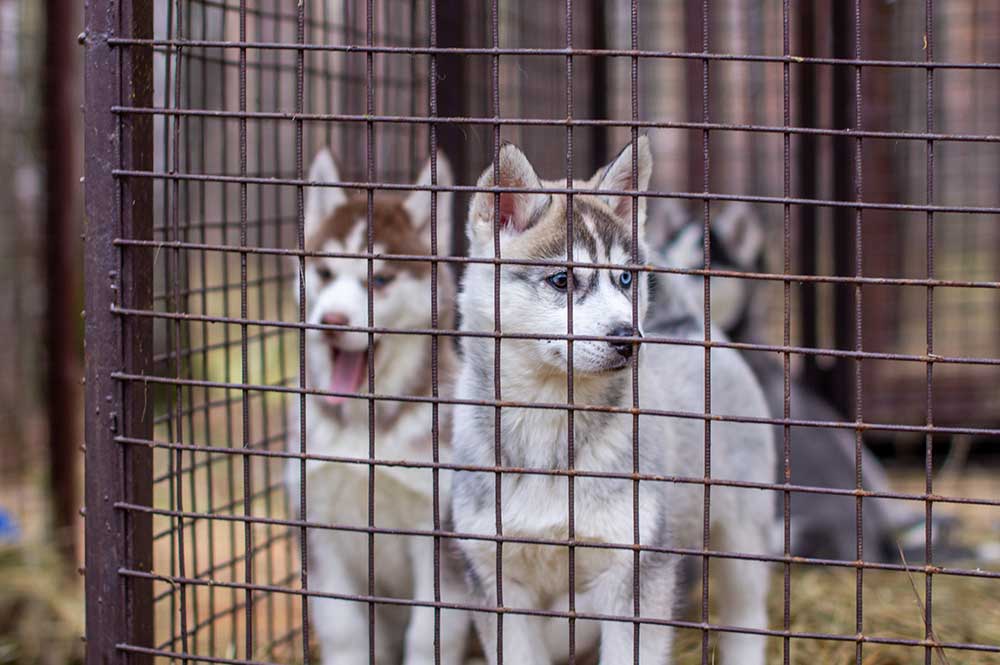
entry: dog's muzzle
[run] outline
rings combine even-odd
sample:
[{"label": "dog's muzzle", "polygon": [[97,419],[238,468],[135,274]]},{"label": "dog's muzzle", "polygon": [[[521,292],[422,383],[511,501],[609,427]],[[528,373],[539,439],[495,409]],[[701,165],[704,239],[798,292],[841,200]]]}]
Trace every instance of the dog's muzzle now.
[{"label": "dog's muzzle", "polygon": [[[613,341],[608,342],[615,351],[625,359],[631,358],[638,343],[631,340],[619,342]],[[630,325],[621,324],[614,327],[608,333],[608,337],[637,337],[641,338],[641,333],[637,331]]]}]

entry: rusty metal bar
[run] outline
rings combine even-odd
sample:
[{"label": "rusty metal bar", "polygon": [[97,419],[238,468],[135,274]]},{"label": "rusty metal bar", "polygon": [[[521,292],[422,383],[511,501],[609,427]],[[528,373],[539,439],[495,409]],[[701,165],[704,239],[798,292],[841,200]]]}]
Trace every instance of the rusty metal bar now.
[{"label": "rusty metal bar", "polygon": [[[597,121],[589,125],[594,128],[589,134],[591,142],[591,154],[596,155],[598,163],[611,153],[612,147],[608,137],[610,127],[601,121],[610,118],[610,106],[608,102],[615,90],[612,86],[608,58],[593,58],[590,67],[591,106],[589,119]],[[589,20],[594,48],[601,50],[608,48],[608,33],[610,29],[608,8],[604,2],[593,2],[590,8]],[[572,127],[577,118],[567,117],[566,121]]]},{"label": "rusty metal bar", "polygon": [[[797,148],[795,152],[798,183],[797,193],[802,199],[818,199],[817,163],[819,159],[817,134],[804,133],[799,136]],[[815,66],[803,65],[796,69],[798,84],[795,97],[796,107],[796,124],[800,127],[815,128],[819,126],[817,102],[819,95]],[[817,210],[811,206],[802,206],[799,210],[799,233],[798,248],[799,271],[811,275],[817,274],[818,256],[819,247]],[[817,0],[801,0],[797,6],[796,54],[809,58],[815,54],[816,42]],[[818,295],[815,283],[802,283],[800,287],[801,298],[800,302],[802,333],[802,343],[807,346],[819,346]],[[821,383],[822,372],[815,358],[805,358],[803,369],[803,379],[806,385],[816,386]]]},{"label": "rusty metal bar", "polygon": [[[296,68],[295,109],[298,113],[304,110],[305,78],[305,52],[302,46],[305,41],[305,8],[301,3],[296,10]],[[301,185],[295,188],[296,212],[296,222],[295,233],[297,250],[303,250],[305,245],[305,190]],[[300,585],[303,590],[309,589],[309,546],[307,529],[303,527],[299,532],[299,551]],[[304,127],[302,122],[295,122],[295,176],[301,180],[305,173]],[[310,647],[309,643],[311,632],[308,598],[304,598],[301,606],[302,638],[302,663],[306,665],[310,663]],[[298,449],[302,455],[308,451],[306,394],[302,393],[297,396],[299,411],[299,424]],[[306,318],[305,287],[305,258],[301,255],[296,262],[298,271],[298,321],[304,323]],[[306,387],[305,341],[306,329],[301,329],[297,335],[298,369],[297,383],[300,390]],[[305,520],[307,512],[307,473],[306,460],[302,458],[298,470],[300,489],[298,500],[300,520]]]},{"label": "rusty metal bar", "polygon": [[[472,163],[471,146],[461,125],[447,122],[446,118],[463,118],[469,115],[468,69],[469,63],[459,55],[434,54],[436,77],[433,87],[436,97],[436,112],[432,118],[424,118],[435,128],[437,145],[450,161],[455,173],[470,173],[480,166]],[[471,15],[468,2],[464,0],[430,0],[433,6],[434,34],[436,43],[430,46],[435,50],[456,47],[460,48],[468,44]],[[464,254],[466,247],[465,233],[457,223],[447,244],[453,254]],[[463,219],[470,195],[459,194],[453,197],[452,219]]]},{"label": "rusty metal bar", "polygon": [[[911,565],[791,556],[772,555],[710,549],[673,547],[556,539],[539,537],[499,536],[441,530],[425,530],[383,527],[369,527],[323,522],[264,517],[250,517],[250,523],[265,525],[295,527],[346,533],[396,535],[426,538],[440,538],[557,547],[571,546],[583,549],[664,553],[691,556],[707,555],[713,558],[724,558],[773,563],[805,565],[862,570],[878,570],[994,580],[1000,579],[1000,572],[977,569],[949,568],[930,565]],[[225,513],[207,514],[138,506],[126,503],[120,503],[115,506],[122,511],[234,523],[242,522],[247,518]],[[317,591],[295,590],[305,596],[325,596],[324,592]],[[664,482],[700,482],[700,479],[665,479]],[[412,605],[433,606],[431,602],[413,600]],[[203,579],[202,584],[209,585],[217,583],[211,579]],[[248,585],[252,588],[261,588],[261,585]],[[1000,646],[993,646],[995,650],[1000,651]],[[793,632],[791,636],[800,635]]]},{"label": "rusty metal bar", "polygon": [[[394,328],[371,326],[353,326],[326,324],[313,324],[263,319],[247,319],[235,317],[218,317],[178,312],[159,312],[147,310],[116,308],[114,312],[125,317],[141,317],[176,321],[180,320],[293,329],[431,336],[436,335],[456,337],[490,337],[498,339],[530,339],[584,341],[610,341],[611,337],[591,335],[563,335],[552,333],[495,333],[409,328]],[[1000,358],[972,357],[958,357],[872,352],[860,350],[843,351],[821,348],[817,349],[793,346],[753,344],[718,340],[699,341],[681,337],[648,335],[643,337],[615,337],[616,340],[629,340],[646,344],[669,344],[724,348],[781,353],[794,353],[806,356],[825,356],[835,358],[862,359],[866,358],[907,362],[1000,366]],[[164,357],[175,357],[175,353]]]},{"label": "rusty metal bar", "polygon": [[[990,134],[940,133],[862,130],[815,127],[807,125],[797,126],[784,126],[691,121],[651,120],[627,120],[597,117],[585,118],[548,118],[510,117],[496,118],[469,116],[459,114],[437,117],[375,114],[371,115],[282,111],[245,111],[212,109],[114,106],[113,111],[124,114],[185,115],[224,119],[239,119],[353,123],[363,123],[370,120],[379,123],[452,125],[553,126],[573,126],[603,128],[617,127],[646,129],[667,128],[750,132],[751,133],[808,134],[820,136],[860,136],[864,138],[884,138],[921,141],[927,140],[965,142],[1000,142],[1000,135]],[[595,109],[603,106],[595,101]]]},{"label": "rusty metal bar", "polygon": [[120,119],[110,108],[117,103],[147,105],[152,102],[152,50],[148,48],[117,49],[108,42],[114,36],[144,39],[151,37],[153,28],[153,4],[145,0],[92,0],[87,4],[85,77],[86,221],[85,279],[87,284],[85,333],[86,347],[85,435],[86,441],[86,577],[87,663],[151,663],[151,656],[120,651],[118,644],[153,645],[152,583],[148,580],[123,578],[120,569],[152,570],[151,516],[125,513],[114,506],[124,500],[143,506],[152,506],[152,452],[122,450],[113,437],[120,435],[152,436],[149,387],[136,382],[119,382],[112,375],[118,370],[147,375],[152,354],[152,322],[122,319],[113,314],[112,307],[126,305],[149,308],[152,300],[151,249],[123,253],[113,242],[116,237],[152,238],[152,183],[133,179],[120,181],[112,173],[116,167],[148,169],[152,167],[153,139],[151,119]]},{"label": "rusty metal bar", "polygon": [[[634,472],[630,473],[593,472],[582,470],[550,470],[520,467],[499,467],[503,472],[533,475],[567,476],[662,482],[675,482],[751,488],[774,491],[852,496],[860,495],[871,498],[886,498],[904,501],[911,501],[962,504],[1000,507],[1000,499],[992,499],[919,493],[882,492],[865,490],[805,486],[791,483],[784,484],[760,483],[716,479],[669,477]],[[198,452],[213,458],[199,464],[216,462],[223,456],[247,455],[285,459],[298,459],[361,465],[375,464],[380,466],[440,470],[456,470],[481,472],[494,471],[496,467],[389,459],[378,459],[268,450],[263,448],[246,450],[209,446],[196,446],[189,444],[119,436],[116,441],[123,444]],[[218,507],[220,511],[228,510],[239,503],[240,499]],[[157,478],[154,482],[170,480],[169,474]]]},{"label": "rusty metal bar", "polygon": [[846,57],[820,58],[800,58],[796,56],[777,56],[738,54],[720,52],[680,51],[632,49],[544,48],[502,48],[498,46],[483,48],[440,47],[436,48],[411,46],[352,45],[224,40],[163,39],[121,38],[115,37],[108,42],[114,46],[132,46],[220,48],[234,49],[293,50],[345,52],[365,54],[374,53],[419,55],[444,54],[499,57],[504,56],[564,56],[569,55],[602,57],[726,61],[813,64],[833,66],[988,70],[1000,70],[1000,62],[929,62],[922,60],[877,60]]},{"label": "rusty metal bar", "polygon": [[[973,214],[1000,214],[1000,206],[974,206],[926,205],[843,200],[837,199],[804,199],[793,197],[755,196],[694,192],[617,190],[611,189],[599,190],[583,187],[568,188],[564,187],[530,188],[458,186],[421,186],[384,182],[348,181],[317,183],[295,178],[286,178],[180,173],[165,173],[148,170],[115,169],[112,174],[119,176],[173,181],[180,180],[238,184],[242,183],[275,186],[303,186],[336,187],[365,190],[410,191],[417,189],[442,192],[470,193],[477,192],[499,193],[508,192],[564,194],[639,195],[647,199],[662,198],[675,198],[705,201],[743,201],[752,203],[786,205],[813,205],[854,210],[885,210]],[[494,123],[498,128],[502,124],[499,120]],[[845,136],[856,136],[852,133]]]},{"label": "rusty metal bar", "polygon": [[[702,622],[645,617],[633,617],[581,611],[572,616],[567,611],[521,608],[492,607],[460,603],[433,603],[382,596],[312,592],[306,593],[300,590],[268,585],[248,585],[240,583],[219,583],[219,586],[245,590],[329,598],[384,605],[408,607],[437,607],[443,609],[459,609],[476,612],[495,613],[499,616],[514,615],[567,619],[573,616],[578,619],[594,621],[608,621],[638,625],[657,625],[696,630],[719,631],[777,637],[818,640],[917,647],[931,646],[942,649],[974,651],[988,653],[1000,653],[1000,646],[958,642],[942,642],[903,638],[882,637],[861,634],[849,635],[808,631],[786,631],[770,629],[759,629]],[[146,579],[206,586],[212,582],[192,578],[182,579],[176,577],[126,569],[120,572],[125,576]],[[237,664],[252,663],[257,661],[226,659],[197,656],[194,660],[209,662],[224,662]],[[136,648],[129,645],[123,645],[123,650],[139,650],[169,656],[169,651]],[[516,538],[506,542],[517,542]]]},{"label": "rusty metal bar", "polygon": [[[925,72],[926,82],[925,112],[926,116],[926,131],[931,132],[935,127],[935,71],[929,67]],[[924,561],[930,568],[934,559],[933,526],[934,501],[924,501],[925,537]],[[936,639],[933,628],[933,574],[929,570],[925,577],[925,594],[926,608],[924,614],[924,635],[927,640]],[[935,276],[935,255],[934,251],[935,219],[933,213],[927,212],[926,217],[926,273],[930,280]],[[926,142],[926,202],[933,203],[935,199],[935,145],[932,139]],[[934,286],[928,286],[926,290],[926,351],[929,356],[934,353]],[[926,59],[932,62],[934,55],[934,0],[925,0],[925,18]],[[928,427],[932,427],[934,422],[934,363],[927,362],[926,367],[926,415],[925,422]],[[925,490],[928,495],[933,492],[933,465],[934,461],[933,434],[929,432],[925,436]],[[925,665],[931,665],[935,649],[928,645],[925,649],[924,659]]]},{"label": "rusty metal bar", "polygon": [[[153,247],[160,249],[177,247],[190,250],[225,252],[242,252],[294,257],[318,257],[360,259],[377,258],[389,261],[449,262],[458,264],[479,263],[494,263],[502,265],[535,265],[630,270],[654,273],[696,275],[757,280],[854,284],[858,283],[902,286],[1000,289],[1000,282],[925,278],[898,278],[851,276],[833,276],[783,273],[750,272],[738,270],[673,268],[653,265],[583,262],[575,262],[562,260],[501,259],[454,256],[430,256],[418,254],[401,254],[353,252],[311,251],[273,247],[241,247],[237,245],[115,238],[115,244],[124,246]],[[290,277],[290,275],[276,275],[268,278],[261,278],[250,281],[251,285],[259,285]],[[233,290],[240,287],[230,284],[203,287],[209,291]],[[430,187],[433,192],[446,188]],[[164,299],[163,294],[157,294],[156,299]]]},{"label": "rusty metal bar", "polygon": [[[113,374],[116,379],[147,384],[177,385],[260,391],[289,394],[355,398],[367,400],[415,403],[490,406],[498,409],[507,407],[569,411],[573,410],[599,413],[636,414],[656,416],[697,419],[708,421],[724,421],[798,427],[806,426],[869,431],[903,432],[924,434],[935,433],[944,435],[965,434],[988,437],[1000,437],[1000,429],[992,428],[929,426],[863,422],[821,421],[711,414],[653,409],[634,410],[630,408],[588,405],[507,400],[499,398],[488,400],[468,400],[373,393],[356,393],[292,387],[281,385],[249,384],[189,379],[175,379],[159,376],[119,373]],[[569,339],[565,336],[508,335],[512,339]],[[650,341],[645,338],[616,337],[615,340],[637,343]],[[606,340],[610,338],[585,336],[574,336],[574,340]],[[495,337],[497,342],[505,336],[498,333]],[[366,328],[363,332],[375,332],[376,328]],[[683,339],[670,343],[684,344]]]},{"label": "rusty metal bar", "polygon": [[[784,564],[782,572],[782,627],[786,632],[791,630],[792,569],[790,564]],[[792,530],[791,508],[792,494],[788,490],[781,495],[782,531],[782,549],[785,556],[791,556]],[[779,479],[786,484],[792,484],[791,453],[791,429],[786,426],[781,429],[781,454],[782,467]],[[791,207],[786,205],[783,210],[782,234],[783,274],[791,273]],[[791,356],[787,352],[782,355],[782,371],[783,395],[782,414],[785,419],[791,416]],[[783,169],[783,196],[790,196],[792,184],[791,169],[792,147],[791,134],[786,133],[783,138],[782,171]],[[782,316],[783,320],[782,338],[784,346],[791,343],[791,283],[787,279],[783,284]],[[792,86],[790,65],[784,64],[782,70],[783,106],[783,125],[791,125]],[[782,6],[782,40],[783,54],[789,54],[791,46],[790,30],[791,10],[789,0],[784,0]],[[789,665],[791,660],[791,638],[785,638],[782,642],[782,655],[783,665]],[[810,9],[805,6],[801,10],[800,25],[812,20]],[[801,178],[814,178],[814,174],[802,173]],[[803,293],[803,301],[808,300],[809,294]],[[805,207],[802,212],[812,211],[811,207]],[[808,5],[811,0],[803,0],[803,5]],[[811,37],[811,29],[803,39]],[[804,286],[816,288],[813,283]],[[812,361],[814,357],[807,357],[806,361]],[[807,67],[799,70],[811,69]]]},{"label": "rusty metal bar", "polygon": [[[708,68],[707,51],[708,51],[706,28],[707,24],[705,4],[690,0],[684,4],[684,44],[687,51],[693,54],[698,53],[698,59],[690,59],[685,64],[686,121],[690,122],[707,121],[702,112],[703,98],[707,99],[708,91],[702,87],[707,79],[702,71]],[[702,188],[704,176],[704,156],[699,135],[689,131],[687,137],[686,164],[687,162],[686,188],[690,191],[708,191]]]},{"label": "rusty metal bar", "polygon": [[[835,231],[833,240],[834,274],[844,276],[853,275],[855,238],[854,225],[854,209],[848,206],[840,206],[833,209]],[[848,67],[838,67],[833,71],[832,102],[833,125],[839,128],[858,128],[854,110],[854,79],[858,72]],[[834,140],[832,160],[838,166],[833,169],[833,199],[842,202],[850,202],[854,197],[854,166],[855,158],[852,141],[845,137]],[[828,3],[832,28],[832,46],[834,58],[850,58],[853,52],[854,14],[853,1],[847,0],[841,2],[833,1]],[[834,346],[838,349],[851,349],[855,347],[854,326],[854,291],[844,286],[834,290]],[[854,404],[854,368],[851,363],[837,363],[821,385],[823,394],[845,414],[852,413]]]}]

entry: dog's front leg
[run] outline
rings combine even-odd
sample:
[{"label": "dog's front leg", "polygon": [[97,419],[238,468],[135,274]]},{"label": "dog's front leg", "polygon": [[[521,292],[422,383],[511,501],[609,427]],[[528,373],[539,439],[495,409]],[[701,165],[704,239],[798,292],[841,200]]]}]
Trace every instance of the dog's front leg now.
[{"label": "dog's front leg", "polygon": [[[367,603],[323,597],[309,597],[311,624],[319,642],[322,662],[326,665],[366,665],[370,664],[369,649],[369,615]],[[310,591],[325,593],[359,595],[368,593],[362,581],[354,576],[345,557],[366,551],[367,543],[363,534],[348,534],[319,531],[309,534],[309,583]],[[389,644],[376,625],[376,665],[391,663]]]},{"label": "dog's front leg", "polygon": [[[470,581],[469,587],[475,604],[486,610],[473,612],[474,625],[489,665],[498,664],[498,631],[502,633],[502,661],[513,665],[551,665],[551,659],[548,653],[543,631],[544,619],[515,613],[504,613],[500,616],[494,610],[500,607],[497,600],[494,570],[492,566],[484,566],[468,577]],[[503,607],[515,610],[534,609],[537,605],[536,600],[527,588],[505,577],[502,585]]]},{"label": "dog's front leg", "polygon": [[[714,562],[720,578],[723,602],[720,607],[720,620],[723,625],[763,630],[768,628],[767,597],[769,584],[770,564],[750,560],[730,558],[721,558]],[[734,519],[720,533],[720,545],[725,551],[763,554],[768,551],[768,543],[765,536],[766,531],[761,524],[754,524],[754,519],[762,521],[759,516],[768,514],[769,505],[763,492],[744,496],[740,505],[747,507],[748,516],[743,519]],[[728,631],[721,633],[719,640],[723,664],[760,665],[765,664],[766,639],[763,635]]]},{"label": "dog's front leg", "polygon": [[[671,656],[672,627],[647,623],[637,624],[632,621],[604,620],[601,626],[600,665],[622,665],[635,662],[645,665],[665,664]],[[676,557],[659,554],[642,558],[640,565],[640,617],[666,620],[671,617],[676,579]],[[616,557],[615,563],[601,576],[595,589],[595,597],[602,613],[628,619],[634,615],[633,572],[633,560],[631,555]]]},{"label": "dog's front leg", "polygon": [[[414,607],[406,634],[404,665],[435,665],[435,609],[431,607]],[[462,661],[469,630],[469,617],[465,611],[441,609],[438,622],[440,645],[440,665],[459,665]],[[413,537],[409,545],[413,564],[414,584],[414,599],[423,602],[434,601],[435,580],[434,541],[431,537]],[[439,584],[441,601],[447,603],[462,602],[464,595],[464,589],[456,563],[450,555],[447,543],[441,543],[439,562]]]}]

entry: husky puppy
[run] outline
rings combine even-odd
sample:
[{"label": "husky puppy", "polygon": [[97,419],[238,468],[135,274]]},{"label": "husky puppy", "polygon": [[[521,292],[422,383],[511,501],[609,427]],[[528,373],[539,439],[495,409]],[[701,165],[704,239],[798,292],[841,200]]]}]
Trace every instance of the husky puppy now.
[{"label": "husky puppy", "polygon": [[[374,410],[374,432],[370,431],[369,401],[350,396],[369,392],[368,367],[374,365],[374,392],[382,395],[431,397],[431,338],[424,335],[376,333],[370,346],[367,332],[307,329],[305,350],[307,386],[325,394],[306,396],[306,448],[311,454],[367,459],[372,436],[377,460],[432,462],[432,404],[377,400]],[[306,322],[315,325],[367,327],[370,289],[376,328],[427,329],[432,325],[430,262],[374,260],[371,280],[366,259],[315,257],[305,260],[304,283]],[[306,464],[306,517],[308,521],[344,527],[368,527],[369,465],[310,460]],[[307,251],[334,253],[367,253],[367,200],[336,187],[312,187],[307,190],[304,221]],[[311,527],[308,532],[309,591],[366,596],[369,592],[368,534]],[[374,542],[375,596],[434,601],[434,545],[431,537],[376,535]],[[433,527],[431,469],[376,466],[374,474],[374,524],[380,528],[429,530]],[[428,665],[434,662],[434,609],[385,604],[375,608],[375,654],[378,665]],[[431,193],[417,190],[404,198],[376,196],[371,214],[375,254],[430,255]],[[309,604],[324,663],[351,665],[369,664],[369,611],[367,603],[312,596]],[[468,630],[467,617],[461,612],[441,611],[441,663],[460,663]],[[438,327],[451,328],[453,291],[448,269],[438,268]],[[336,182],[340,180],[333,156],[325,148],[315,158],[308,175],[311,182]],[[439,574],[442,600],[455,600],[463,582],[442,557]],[[450,238],[451,193],[438,193],[437,237]],[[297,517],[300,492],[301,462],[293,459],[287,466],[286,482]],[[443,382],[454,363],[452,345],[445,339],[438,344],[438,363]],[[299,400],[293,400],[288,450],[300,451]],[[441,407],[440,461],[450,460],[448,413]],[[449,164],[440,154],[436,159],[438,184],[452,184]],[[441,472],[439,494],[442,514],[447,509],[450,475]],[[419,187],[431,184],[430,161],[419,176]]]},{"label": "husky puppy", "polygon": [[[630,474],[634,464],[642,474],[702,478],[705,473],[705,350],[699,346],[635,344],[643,329],[633,330],[633,305],[641,325],[648,303],[648,275],[642,272],[538,265],[538,261],[566,261],[631,264],[633,197],[612,192],[646,190],[653,169],[648,139],[641,137],[634,156],[631,144],[581,187],[610,193],[573,196],[571,244],[567,242],[567,196],[547,192],[477,193],[471,201],[467,227],[471,257],[494,258],[494,223],[499,224],[499,256],[527,262],[499,267],[499,322],[495,321],[494,265],[471,263],[464,276],[459,298],[463,332],[513,334],[500,342],[499,376],[495,376],[495,339],[481,335],[462,338],[462,361],[455,391],[461,400],[491,402],[498,380],[502,402],[566,404],[569,361],[573,362],[573,404],[627,410],[633,406],[633,363],[638,362],[639,408],[692,413],[694,418],[641,415],[634,443],[632,414],[582,409],[573,412],[573,462],[569,458],[567,410],[520,406],[458,405],[453,422],[455,459],[463,465],[514,467],[535,470]],[[652,548],[702,548],[704,492],[709,491],[713,549],[763,554],[773,514],[773,496],[769,491],[656,480],[633,480],[590,476],[574,478],[574,533],[569,532],[568,477],[514,472],[456,472],[453,488],[453,517],[457,531],[486,537],[456,541],[466,564],[466,584],[475,603],[486,608],[504,607],[500,645],[496,611],[472,613],[486,656],[494,664],[500,646],[506,663],[545,665],[564,657],[570,634],[566,619],[525,616],[516,610],[566,610],[572,593],[575,611],[621,617],[625,620],[576,621],[576,652],[597,648],[601,665],[633,662],[635,602],[643,619],[671,620],[676,599],[677,555],[643,549],[635,572],[633,542]],[[726,421],[711,424],[711,478],[772,482],[774,465],[770,427]],[[721,583],[719,617],[722,624],[759,629],[766,627],[767,565],[719,557],[710,562]],[[766,403],[750,371],[734,351],[711,350],[711,413],[765,417]],[[523,152],[507,143],[478,181],[478,187],[539,189],[565,186],[563,182],[542,182]],[[763,637],[726,631],[721,636],[722,663],[760,665],[765,661]],[[672,630],[662,624],[640,624],[638,651],[643,664],[667,663],[670,657]],[[567,546],[505,542],[498,560],[497,537],[576,541],[572,589]],[[571,351],[564,339],[518,339],[517,334],[567,335],[568,289],[572,293],[573,334],[600,338],[573,342]],[[645,201],[638,198],[638,264],[645,262]],[[633,574],[638,575],[640,598],[633,598]],[[639,180],[632,178],[634,158]]]},{"label": "husky puppy", "polygon": [[[853,497],[796,492],[791,499],[791,554],[798,556],[852,560],[856,559],[856,502]],[[791,457],[791,482],[798,485],[850,489],[856,487],[854,434],[842,429],[792,427],[790,431]],[[710,221],[712,268],[720,270],[764,272],[764,231],[760,220],[748,204],[738,203],[723,207]],[[711,278],[711,309],[713,322],[737,342],[752,342],[760,340],[752,307],[755,281],[743,279],[716,277]],[[894,502],[883,499],[863,500],[863,525],[866,561],[894,561],[899,559],[894,533],[907,519]],[[701,220],[686,219],[667,242],[655,250],[664,266],[697,270],[703,267],[704,230]],[[764,352],[742,352],[764,389],[772,417],[784,418],[784,372],[779,356]],[[844,421],[843,416],[814,390],[793,378],[791,385],[791,419],[820,421]],[[672,293],[686,292],[697,313],[695,326],[702,327],[703,277],[695,275],[672,275],[668,279]],[[863,488],[873,491],[889,491],[890,487],[883,467],[867,448],[862,448]],[[783,427],[775,426],[777,476],[783,479]],[[684,217],[682,211],[660,209],[660,214],[676,219]],[[922,542],[913,555],[921,558]],[[684,324],[683,316],[674,318],[675,323]],[[775,541],[780,543],[783,531],[779,530]],[[781,514],[783,505],[779,494],[778,509]]]}]

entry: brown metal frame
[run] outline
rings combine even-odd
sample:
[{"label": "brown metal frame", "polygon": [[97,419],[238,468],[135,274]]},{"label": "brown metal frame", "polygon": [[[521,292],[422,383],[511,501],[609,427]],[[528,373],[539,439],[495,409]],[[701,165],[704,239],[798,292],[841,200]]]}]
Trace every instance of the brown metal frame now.
[{"label": "brown metal frame", "polygon": [[141,0],[93,0],[87,4],[85,80],[86,118],[85,149],[87,156],[86,189],[86,428],[86,548],[85,557],[87,644],[87,663],[148,662],[150,658],[120,650],[119,645],[153,646],[152,582],[122,576],[122,569],[152,570],[152,520],[145,513],[121,511],[116,505],[124,500],[145,506],[152,506],[152,452],[146,448],[122,448],[116,441],[117,435],[152,436],[152,412],[148,407],[148,387],[139,382],[121,383],[112,374],[123,370],[144,376],[151,368],[152,328],[151,320],[122,318],[114,313],[114,307],[150,307],[152,299],[151,249],[124,252],[115,245],[115,237],[151,238],[152,226],[152,181],[119,179],[113,173],[116,168],[153,168],[152,119],[146,116],[124,118],[111,111],[114,104],[151,104],[153,91],[151,49],[144,47],[122,50],[108,43],[115,36],[149,38],[153,28],[152,4]]}]

